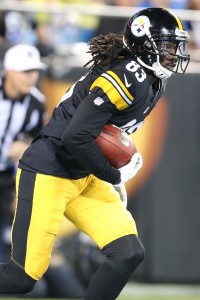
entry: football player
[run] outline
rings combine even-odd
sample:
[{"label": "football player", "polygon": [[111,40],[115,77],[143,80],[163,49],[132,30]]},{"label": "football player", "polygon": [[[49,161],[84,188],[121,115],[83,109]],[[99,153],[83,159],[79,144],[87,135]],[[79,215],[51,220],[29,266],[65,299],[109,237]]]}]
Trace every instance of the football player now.
[{"label": "football player", "polygon": [[79,229],[89,235],[107,257],[92,278],[85,294],[84,300],[113,300],[117,298],[135,270],[144,258],[144,248],[139,239],[135,222],[120,200],[119,195],[114,186],[121,187],[138,172],[142,165],[142,159],[140,154],[136,153],[129,164],[119,169],[113,168],[102,154],[95,140],[105,124],[113,124],[122,128],[130,134],[140,127],[147,116],[155,106],[165,89],[167,79],[174,73],[184,73],[189,62],[189,56],[187,52],[188,34],[184,29],[181,20],[172,12],[163,8],[147,8],[133,15],[128,21],[123,34],[115,34],[101,35],[92,39],[89,44],[91,60],[88,64],[89,70],[86,76],[81,78],[67,91],[54,111],[52,117],[48,123],[25,152],[20,162],[17,177],[17,187],[18,201],[13,225],[12,238],[12,254],[9,262],[0,266],[0,293],[22,293],[30,291],[33,287],[36,281],[40,279],[48,268],[52,249],[64,215]]}]

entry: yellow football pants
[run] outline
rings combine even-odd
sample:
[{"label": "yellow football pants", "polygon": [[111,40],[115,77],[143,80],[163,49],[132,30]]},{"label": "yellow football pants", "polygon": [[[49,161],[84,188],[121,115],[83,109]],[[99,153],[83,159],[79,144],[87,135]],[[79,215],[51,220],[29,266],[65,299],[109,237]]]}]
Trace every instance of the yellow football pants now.
[{"label": "yellow football pants", "polygon": [[77,228],[90,236],[96,243],[101,248],[116,239],[129,234],[137,234],[136,224],[130,213],[124,207],[121,202],[118,194],[111,184],[100,180],[92,175],[76,180],[65,179],[42,174],[38,174],[19,170],[17,174],[16,186],[17,196],[16,210],[12,230],[12,255],[14,260],[25,269],[25,272],[35,280],[40,279],[48,268],[49,263],[56,236],[59,232],[62,221],[64,216],[68,218]]}]

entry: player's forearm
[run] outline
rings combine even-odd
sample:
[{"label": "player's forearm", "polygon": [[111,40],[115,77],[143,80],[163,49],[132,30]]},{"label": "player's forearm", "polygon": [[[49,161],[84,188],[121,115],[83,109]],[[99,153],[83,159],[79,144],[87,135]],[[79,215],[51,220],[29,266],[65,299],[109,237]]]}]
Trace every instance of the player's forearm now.
[{"label": "player's forearm", "polygon": [[61,141],[63,146],[69,151],[70,151],[75,158],[91,173],[102,180],[115,184],[120,181],[120,172],[116,169],[112,168],[108,162],[103,155],[101,151],[97,145],[96,146],[95,138],[88,135],[83,135],[70,131],[66,130],[63,135]]}]

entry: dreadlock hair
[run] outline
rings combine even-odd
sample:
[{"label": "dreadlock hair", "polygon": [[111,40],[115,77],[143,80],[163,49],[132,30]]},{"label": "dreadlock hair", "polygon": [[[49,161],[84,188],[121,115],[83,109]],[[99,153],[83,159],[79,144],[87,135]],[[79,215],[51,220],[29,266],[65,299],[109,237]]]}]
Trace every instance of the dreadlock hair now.
[{"label": "dreadlock hair", "polygon": [[119,34],[109,33],[110,34],[96,36],[96,37],[92,38],[88,44],[89,46],[89,51],[86,53],[90,53],[92,55],[92,59],[85,64],[84,67],[88,66],[88,65],[92,64],[89,68],[90,71],[100,64],[104,66],[109,64],[118,56],[121,54],[124,48],[123,41],[123,34]]}]

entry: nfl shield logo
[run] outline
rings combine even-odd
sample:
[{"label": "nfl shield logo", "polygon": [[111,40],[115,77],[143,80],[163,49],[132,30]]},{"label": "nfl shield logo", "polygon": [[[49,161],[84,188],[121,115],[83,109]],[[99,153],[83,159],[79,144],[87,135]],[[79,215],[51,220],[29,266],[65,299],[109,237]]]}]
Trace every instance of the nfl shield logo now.
[{"label": "nfl shield logo", "polygon": [[94,100],[94,104],[98,106],[100,106],[103,102],[104,104],[104,100],[102,98],[98,97]]}]

